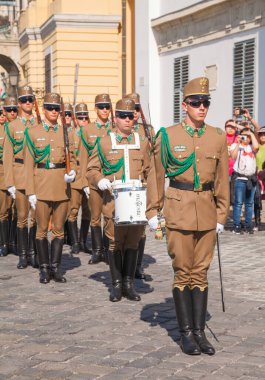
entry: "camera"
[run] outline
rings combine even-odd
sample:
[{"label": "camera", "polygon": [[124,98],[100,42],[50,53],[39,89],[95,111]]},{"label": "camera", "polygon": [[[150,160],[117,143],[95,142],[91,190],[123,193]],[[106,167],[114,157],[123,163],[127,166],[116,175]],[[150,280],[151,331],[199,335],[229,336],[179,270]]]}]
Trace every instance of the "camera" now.
[{"label": "camera", "polygon": [[245,135],[241,135],[240,138],[241,141],[247,141],[247,136]]},{"label": "camera", "polygon": [[239,115],[244,115],[245,111],[244,109],[240,109],[239,111]]}]

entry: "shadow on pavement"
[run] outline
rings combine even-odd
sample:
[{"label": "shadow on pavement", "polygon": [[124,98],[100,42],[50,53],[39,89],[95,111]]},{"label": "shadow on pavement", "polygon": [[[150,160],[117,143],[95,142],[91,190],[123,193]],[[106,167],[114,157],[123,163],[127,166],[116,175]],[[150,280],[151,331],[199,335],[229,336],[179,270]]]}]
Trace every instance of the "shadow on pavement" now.
[{"label": "shadow on pavement", "polygon": [[81,265],[81,261],[79,257],[75,256],[71,256],[68,254],[63,254],[62,257],[62,261],[61,270],[62,274],[65,274],[67,271],[72,270],[80,266]]}]

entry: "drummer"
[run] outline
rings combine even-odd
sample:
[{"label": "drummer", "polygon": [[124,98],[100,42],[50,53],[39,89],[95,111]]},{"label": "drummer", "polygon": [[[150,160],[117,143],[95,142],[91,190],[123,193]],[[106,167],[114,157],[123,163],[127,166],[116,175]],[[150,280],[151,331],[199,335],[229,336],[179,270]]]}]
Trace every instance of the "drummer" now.
[{"label": "drummer", "polygon": [[134,279],[137,260],[137,251],[139,242],[143,234],[144,229],[144,225],[134,225],[124,226],[114,225],[114,199],[112,193],[112,185],[126,187],[131,187],[133,182],[137,186],[142,186],[142,182],[146,180],[149,168],[150,158],[147,138],[143,140],[139,138],[139,134],[133,130],[135,104],[133,100],[125,98],[120,100],[116,103],[115,117],[116,131],[100,139],[93,152],[88,165],[87,176],[89,182],[103,191],[103,213],[105,221],[104,230],[110,242],[109,249],[109,263],[112,282],[112,287],[110,295],[110,301],[115,302],[120,301],[123,296],[130,300],[136,301],[140,301],[140,297],[136,292],[134,288]]}]

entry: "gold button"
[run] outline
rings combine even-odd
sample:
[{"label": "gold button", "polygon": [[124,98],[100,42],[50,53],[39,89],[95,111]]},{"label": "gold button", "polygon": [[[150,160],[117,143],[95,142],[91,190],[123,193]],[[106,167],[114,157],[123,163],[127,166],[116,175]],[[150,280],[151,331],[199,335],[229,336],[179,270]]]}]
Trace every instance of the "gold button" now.
[{"label": "gold button", "polygon": [[199,149],[199,146],[196,146],[196,149]]},{"label": "gold button", "polygon": [[197,172],[198,175],[201,175],[199,174],[201,173]]},{"label": "gold button", "polygon": [[213,156],[214,160],[216,157],[217,156]]},{"label": "gold button", "polygon": [[199,162],[199,159],[197,159],[196,162]]},{"label": "gold button", "polygon": [[52,161],[54,161],[54,158],[52,156]]}]

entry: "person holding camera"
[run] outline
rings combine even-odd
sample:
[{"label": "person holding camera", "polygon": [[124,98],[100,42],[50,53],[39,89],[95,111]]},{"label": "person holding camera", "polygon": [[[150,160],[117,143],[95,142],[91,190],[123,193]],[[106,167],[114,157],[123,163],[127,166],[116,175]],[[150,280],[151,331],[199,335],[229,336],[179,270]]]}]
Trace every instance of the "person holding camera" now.
[{"label": "person holding camera", "polygon": [[[243,130],[245,128],[253,129],[254,133],[256,133],[260,128],[259,124],[252,118],[247,108],[242,108],[241,110],[238,106],[234,111],[234,117],[235,121],[240,125],[236,125],[239,130]],[[251,126],[252,124],[253,128]]]},{"label": "person holding camera", "polygon": [[255,191],[257,179],[256,174],[256,153],[258,152],[259,148],[258,142],[253,132],[248,128],[244,128],[240,133],[240,134],[237,138],[237,142],[231,145],[230,155],[235,161],[233,168],[232,179],[234,183],[234,201],[233,214],[234,228],[233,232],[237,234],[242,234],[240,219],[243,203],[245,204],[245,222],[246,232],[253,235],[252,217]]}]

